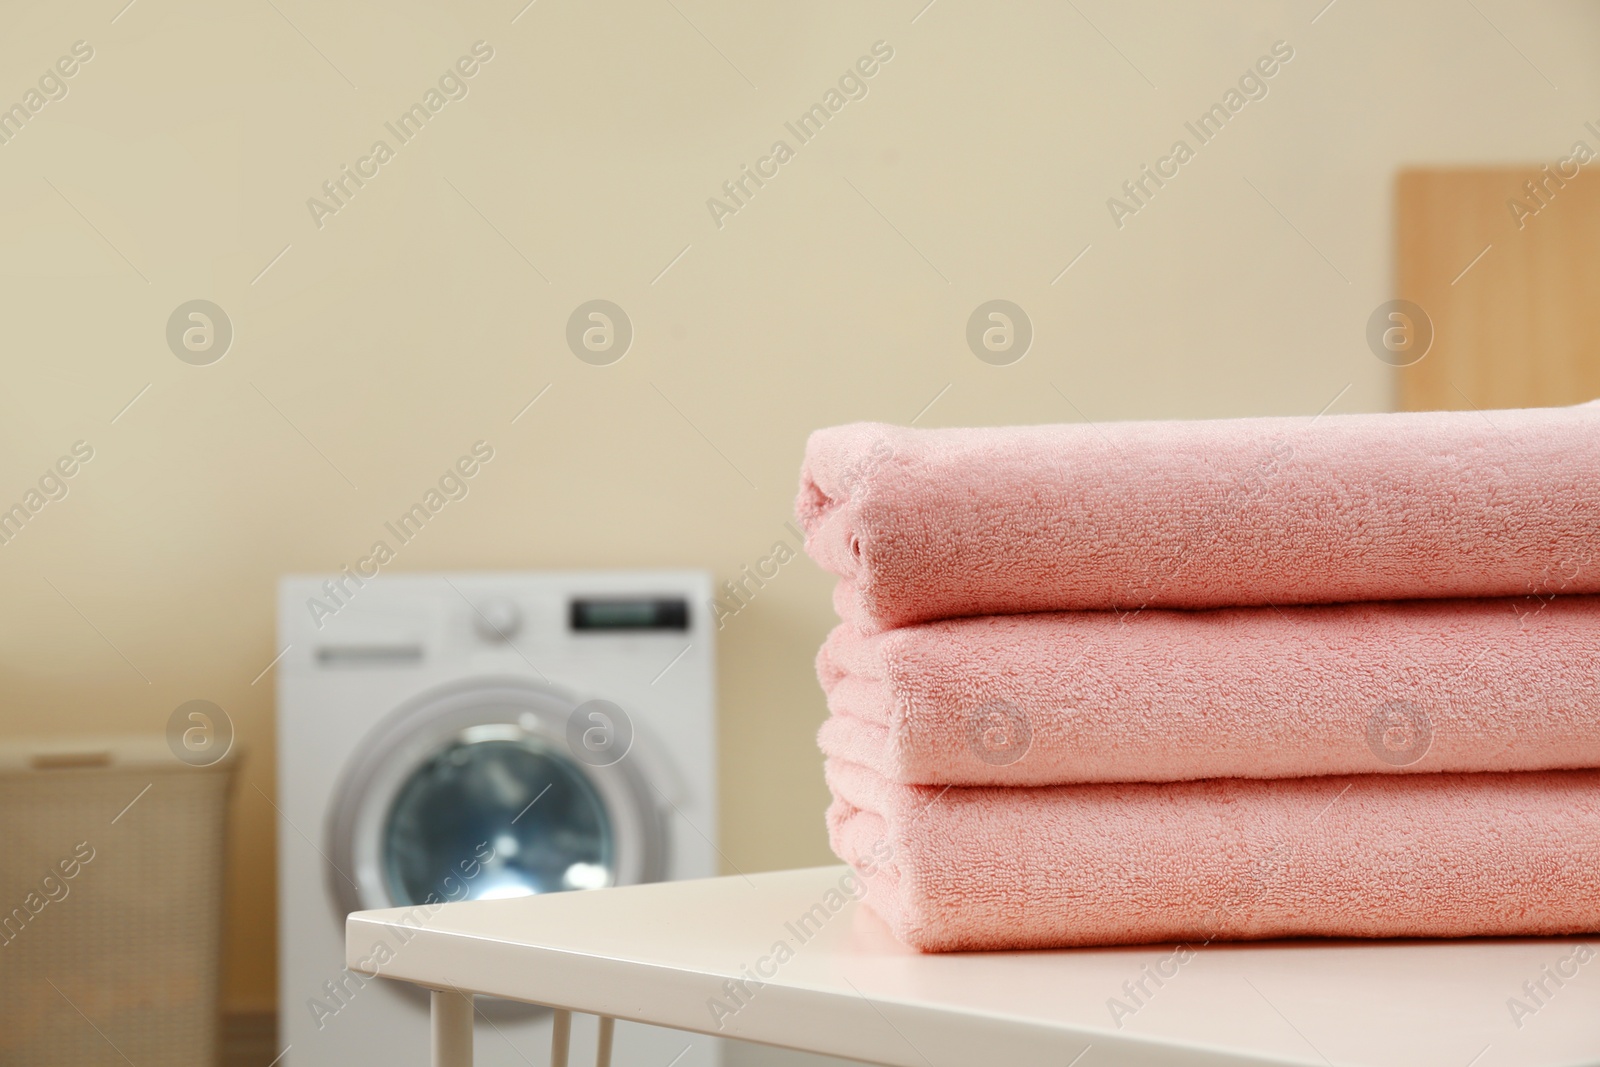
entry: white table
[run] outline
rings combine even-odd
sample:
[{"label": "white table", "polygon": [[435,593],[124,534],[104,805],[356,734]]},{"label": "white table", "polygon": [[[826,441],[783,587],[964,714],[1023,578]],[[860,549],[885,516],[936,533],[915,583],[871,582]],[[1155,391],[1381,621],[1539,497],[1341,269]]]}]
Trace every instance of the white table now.
[{"label": "white table", "polygon": [[[601,1015],[604,1064],[611,1019],[619,1018],[902,1067],[1184,1065],[1372,1065],[1376,1067],[1553,1067],[1600,1063],[1600,937],[1422,942],[1291,942],[1197,945],[1181,956],[1170,946],[1022,953],[920,955],[897,944],[871,911],[853,900],[831,913],[826,906],[847,868],[831,867],[515,899],[451,904],[404,924],[410,937],[379,973],[432,989],[435,1067],[470,1067],[473,1008],[462,989],[556,1008],[555,1065],[564,1065],[572,1011]],[[399,942],[405,911],[354,912],[347,921],[348,964],[357,968],[378,935]]]}]

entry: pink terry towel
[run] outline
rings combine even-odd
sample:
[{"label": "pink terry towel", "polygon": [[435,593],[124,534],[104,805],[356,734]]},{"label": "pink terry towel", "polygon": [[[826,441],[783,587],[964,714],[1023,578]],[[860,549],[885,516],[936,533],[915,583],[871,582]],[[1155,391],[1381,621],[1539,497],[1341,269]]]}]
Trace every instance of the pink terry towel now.
[{"label": "pink terry towel", "polygon": [[865,877],[867,902],[903,942],[924,951],[1014,950],[1093,945],[1293,937],[1437,937],[1576,934],[1600,931],[1600,771],[1203,781],[1165,784],[1106,784],[1013,789],[895,786],[866,769],[830,760],[826,774],[835,798],[827,817],[833,849]]},{"label": "pink terry towel", "polygon": [[866,632],[953,616],[1084,609],[1222,606],[1600,592],[1600,406],[1599,402],[1569,408],[930,430],[861,423],[816,431],[808,442],[797,508],[810,555],[840,578],[834,600],[841,617]]},{"label": "pink terry towel", "polygon": [[1600,596],[1379,602],[1344,605],[1197,611],[1079,612],[978,617],[921,624],[866,637],[847,624],[835,629],[818,656],[817,668],[832,713],[818,737],[823,751],[901,783],[1029,786],[1104,781],[1169,781],[1216,777],[1272,778],[1355,773],[1505,771],[1600,767]]}]

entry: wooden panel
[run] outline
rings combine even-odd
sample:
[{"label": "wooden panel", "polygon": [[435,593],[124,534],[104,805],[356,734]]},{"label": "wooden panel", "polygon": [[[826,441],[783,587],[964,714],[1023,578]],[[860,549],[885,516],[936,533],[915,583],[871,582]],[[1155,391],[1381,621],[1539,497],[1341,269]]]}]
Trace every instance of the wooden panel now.
[{"label": "wooden panel", "polygon": [[[1536,167],[1402,171],[1396,197],[1399,295],[1420,305],[1434,322],[1432,350],[1416,364],[1398,371],[1398,399],[1402,410],[1485,408],[1564,405],[1600,398],[1600,176],[1600,158],[1560,185],[1555,163],[1546,170]],[[1541,183],[1537,200],[1523,184]]]},{"label": "wooden panel", "polygon": [[274,1063],[282,1050],[277,1043],[277,1013],[272,1011],[224,1011],[221,1022],[219,1061],[220,1067],[261,1067]]}]

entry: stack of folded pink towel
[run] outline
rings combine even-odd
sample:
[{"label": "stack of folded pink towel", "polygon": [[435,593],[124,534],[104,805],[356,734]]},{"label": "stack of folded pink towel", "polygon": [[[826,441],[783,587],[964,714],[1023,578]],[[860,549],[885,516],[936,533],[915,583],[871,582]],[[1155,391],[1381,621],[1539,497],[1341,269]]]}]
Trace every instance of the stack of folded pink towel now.
[{"label": "stack of folded pink towel", "polygon": [[832,715],[819,734],[833,799],[827,818],[834,850],[866,878],[868,903],[908,945],[938,951],[1316,935],[1376,937],[1579,933],[1600,930],[1600,600],[1600,519],[1600,401],[1579,408],[943,430],[856,423],[810,437],[797,507],[811,557],[839,577],[834,603],[843,619],[817,658]]}]

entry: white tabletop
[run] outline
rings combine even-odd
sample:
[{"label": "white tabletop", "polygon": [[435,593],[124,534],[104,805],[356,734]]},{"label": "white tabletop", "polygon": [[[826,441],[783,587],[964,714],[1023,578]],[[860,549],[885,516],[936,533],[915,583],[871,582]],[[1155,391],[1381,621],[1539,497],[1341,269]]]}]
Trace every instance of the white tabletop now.
[{"label": "white tabletop", "polygon": [[[1042,952],[923,955],[899,945],[867,907],[834,895],[847,868],[831,867],[505,900],[449,904],[401,929],[403,910],[357,912],[347,922],[348,965],[370,967],[374,943],[401,945],[380,972],[387,977],[903,1067],[967,1067],[974,1064],[1070,1064],[1087,1049],[1080,1066],[1257,1064],[1488,1067],[1600,1064],[1600,938],[1374,942],[1312,941],[1199,945],[1177,956],[1171,946]],[[730,991],[727,980],[756,974],[768,971],[764,986]]]}]

